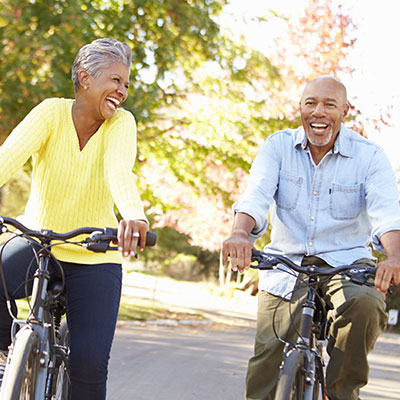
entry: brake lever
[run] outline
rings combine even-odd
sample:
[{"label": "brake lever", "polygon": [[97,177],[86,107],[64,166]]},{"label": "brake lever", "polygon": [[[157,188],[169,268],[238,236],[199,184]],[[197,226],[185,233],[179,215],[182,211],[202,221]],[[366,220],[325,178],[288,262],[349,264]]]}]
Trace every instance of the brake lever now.
[{"label": "brake lever", "polygon": [[266,256],[260,252],[256,250],[252,250],[252,262],[256,262],[258,264],[254,265],[254,264],[250,266],[252,267],[261,270],[269,270],[273,269],[273,267],[279,264],[279,260],[274,257],[270,256]]},{"label": "brake lever", "polygon": [[346,275],[351,282],[361,285],[372,286],[374,285],[373,282],[368,282],[369,277],[370,278],[374,278],[374,274],[370,272],[369,272],[367,268],[353,268],[349,270],[344,274]]},{"label": "brake lever", "polygon": [[[108,228],[105,229],[92,232],[89,237],[86,238],[84,242],[84,247],[94,252],[99,252],[104,253],[109,250],[110,250],[114,249],[110,247],[110,241],[112,240],[112,236],[110,236],[110,240],[104,240],[105,235],[109,234],[109,236],[112,232],[113,231]],[[100,242],[99,238],[103,238]],[[117,250],[117,247],[114,248]]]}]

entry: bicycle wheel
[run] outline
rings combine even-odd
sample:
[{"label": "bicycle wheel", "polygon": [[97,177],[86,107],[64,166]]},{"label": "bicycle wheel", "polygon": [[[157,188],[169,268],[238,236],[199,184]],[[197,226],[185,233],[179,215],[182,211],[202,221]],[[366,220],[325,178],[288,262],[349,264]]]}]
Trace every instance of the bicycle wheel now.
[{"label": "bicycle wheel", "polygon": [[296,350],[292,350],[287,357],[283,366],[279,379],[275,396],[275,400],[303,400],[305,380],[304,371],[304,359],[302,353]]},{"label": "bicycle wheel", "polygon": [[67,323],[65,319],[61,322],[60,334],[60,338],[59,345],[64,347],[65,352],[62,357],[59,357],[57,362],[55,376],[54,375],[55,382],[55,386],[53,400],[68,400],[70,391],[70,384],[71,386],[68,364],[67,359],[69,351],[69,333]]},{"label": "bicycle wheel", "polygon": [[15,344],[13,347],[10,364],[6,368],[4,379],[1,390],[1,400],[27,400],[35,398],[38,373],[40,366],[39,353],[40,343],[39,338],[33,330],[29,329],[23,329],[18,333]]}]

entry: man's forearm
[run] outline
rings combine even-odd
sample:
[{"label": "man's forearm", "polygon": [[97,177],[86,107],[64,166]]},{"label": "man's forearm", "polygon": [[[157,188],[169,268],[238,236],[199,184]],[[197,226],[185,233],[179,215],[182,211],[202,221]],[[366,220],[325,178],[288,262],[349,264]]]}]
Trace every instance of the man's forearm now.
[{"label": "man's forearm", "polygon": [[256,223],[254,219],[250,215],[243,213],[239,212],[235,214],[233,225],[231,232],[231,236],[242,235],[248,237],[255,226]]},{"label": "man's forearm", "polygon": [[400,257],[400,230],[395,230],[387,232],[381,236],[380,240],[388,258],[396,257]]}]

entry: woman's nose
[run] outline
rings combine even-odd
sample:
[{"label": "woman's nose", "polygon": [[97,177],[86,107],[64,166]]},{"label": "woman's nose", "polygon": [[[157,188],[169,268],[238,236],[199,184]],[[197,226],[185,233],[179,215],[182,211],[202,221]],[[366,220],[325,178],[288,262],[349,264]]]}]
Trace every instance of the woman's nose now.
[{"label": "woman's nose", "polygon": [[123,101],[125,101],[128,96],[128,90],[124,85],[120,85],[118,88],[118,92],[123,96]]}]

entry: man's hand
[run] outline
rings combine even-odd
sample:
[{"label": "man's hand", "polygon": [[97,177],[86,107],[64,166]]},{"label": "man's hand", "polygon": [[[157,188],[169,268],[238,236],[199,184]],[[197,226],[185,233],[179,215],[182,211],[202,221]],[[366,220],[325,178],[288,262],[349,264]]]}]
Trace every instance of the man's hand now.
[{"label": "man's hand", "polygon": [[376,288],[383,293],[386,294],[391,283],[396,285],[400,284],[400,257],[392,257],[380,262],[377,266],[377,270],[374,283]]},{"label": "man's hand", "polygon": [[377,270],[374,283],[376,288],[383,293],[386,294],[391,283],[396,285],[400,284],[400,230],[395,230],[393,231],[389,231],[381,236],[380,240],[385,250],[387,257],[388,258],[377,265],[378,270]]},{"label": "man's hand", "polygon": [[246,232],[238,233],[240,232],[232,232],[231,236],[223,242],[222,247],[222,264],[226,267],[228,263],[228,257],[230,257],[232,270],[235,271],[243,272],[244,270],[249,268],[251,261],[251,251],[254,247],[250,241],[248,240]]},{"label": "man's hand", "polygon": [[118,248],[122,253],[125,257],[130,256],[136,256],[136,250],[138,242],[140,238],[139,246],[141,251],[145,248],[146,239],[146,235],[149,230],[149,227],[146,221],[142,220],[121,220],[119,224],[118,231]]},{"label": "man's hand", "polygon": [[227,267],[228,263],[228,257],[230,257],[232,270],[242,272],[250,267],[251,259],[251,251],[254,247],[248,238],[250,233],[255,225],[255,220],[250,215],[239,212],[235,214],[232,230],[230,237],[222,243],[221,256],[224,267]]}]

